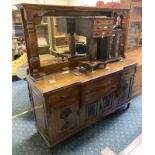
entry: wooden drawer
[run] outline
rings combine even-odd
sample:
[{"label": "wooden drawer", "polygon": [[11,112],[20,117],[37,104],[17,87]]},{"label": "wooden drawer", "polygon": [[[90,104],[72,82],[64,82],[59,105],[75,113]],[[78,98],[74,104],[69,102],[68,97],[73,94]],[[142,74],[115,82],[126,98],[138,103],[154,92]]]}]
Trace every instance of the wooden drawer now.
[{"label": "wooden drawer", "polygon": [[100,88],[105,87],[105,88],[110,86],[113,85],[118,85],[120,77],[120,76],[121,75],[117,74],[110,77],[105,78],[107,79],[101,79],[97,81],[96,80],[97,88]]},{"label": "wooden drawer", "polygon": [[92,81],[94,82],[89,82],[86,84],[82,86],[82,94],[94,93],[92,92],[96,91],[96,88],[97,84],[96,86],[96,81]]},{"label": "wooden drawer", "polygon": [[97,30],[106,31],[112,31],[113,28],[112,25],[94,25],[93,30],[94,31],[99,31]]},{"label": "wooden drawer", "polygon": [[113,20],[99,19],[95,19],[94,21],[94,25],[113,25]]},{"label": "wooden drawer", "polygon": [[130,69],[123,72],[121,78],[123,80],[127,80],[130,79],[133,75],[134,77],[135,72],[135,68],[131,69]]},{"label": "wooden drawer", "polygon": [[107,36],[111,36],[112,34],[112,30],[106,31],[98,30],[100,31],[93,31],[93,37],[96,37],[94,38],[105,36],[103,37]]},{"label": "wooden drawer", "polygon": [[115,74],[115,75],[101,79],[97,81],[97,95],[98,97],[108,95],[112,92],[116,90],[117,88],[118,90],[120,79],[120,74]]},{"label": "wooden drawer", "polygon": [[97,85],[96,84],[96,80],[89,82],[85,84],[80,88],[82,88],[81,91],[81,99],[82,103],[89,103],[89,102],[94,100],[95,98],[96,93],[96,89]]},{"label": "wooden drawer", "polygon": [[111,94],[111,92],[112,92],[118,89],[118,85],[116,84],[112,85],[110,85],[106,87],[101,87],[97,90],[96,94],[97,92],[96,96],[98,97],[105,96]]},{"label": "wooden drawer", "polygon": [[95,90],[93,93],[85,94],[83,94],[81,100],[82,98],[82,103],[90,103],[94,102],[97,98],[97,92]]},{"label": "wooden drawer", "polygon": [[66,88],[61,90],[54,93],[49,97],[50,103],[52,103],[52,105],[63,102],[68,102],[72,100],[74,101],[74,100],[78,101],[78,88],[76,87],[72,87],[70,88]]}]

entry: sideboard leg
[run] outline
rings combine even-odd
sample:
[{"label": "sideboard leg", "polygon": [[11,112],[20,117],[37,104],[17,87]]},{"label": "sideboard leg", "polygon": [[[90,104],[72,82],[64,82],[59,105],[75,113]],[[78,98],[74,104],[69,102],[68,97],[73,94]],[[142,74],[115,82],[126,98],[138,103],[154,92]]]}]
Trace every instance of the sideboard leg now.
[{"label": "sideboard leg", "polygon": [[54,147],[51,147],[50,150],[51,155],[54,155]]},{"label": "sideboard leg", "polygon": [[130,103],[131,105],[130,101],[127,105],[127,108],[126,109],[130,108]]}]

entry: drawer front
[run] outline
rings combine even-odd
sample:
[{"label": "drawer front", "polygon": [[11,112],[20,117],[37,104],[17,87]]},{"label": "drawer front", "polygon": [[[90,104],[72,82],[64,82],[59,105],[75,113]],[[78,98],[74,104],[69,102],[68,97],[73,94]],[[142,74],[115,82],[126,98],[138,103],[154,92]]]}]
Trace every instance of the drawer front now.
[{"label": "drawer front", "polygon": [[82,94],[82,99],[81,97],[82,103],[89,103],[94,102],[97,98],[97,92],[95,91],[92,93],[86,94]]},{"label": "drawer front", "polygon": [[94,82],[89,82],[81,87],[82,88],[81,91],[81,99],[82,103],[88,103],[94,100],[96,95],[96,88],[97,90],[96,86],[97,88],[96,81],[92,81]]},{"label": "drawer front", "polygon": [[108,95],[115,90],[119,89],[118,88],[118,85],[116,84],[107,86],[103,87],[100,87],[97,91],[97,97],[104,96]]},{"label": "drawer front", "polygon": [[113,28],[112,25],[94,25],[93,30],[94,31],[99,31],[97,30],[106,31],[112,31]]},{"label": "drawer front", "polygon": [[53,105],[63,102],[72,101],[76,100],[77,102],[78,98],[78,88],[76,87],[73,87],[69,88],[63,89],[54,93],[49,97],[50,103],[52,103],[52,105]]},{"label": "drawer front", "polygon": [[94,25],[106,25],[104,26],[109,25],[113,25],[113,20],[99,19],[95,19],[94,21]]},{"label": "drawer front", "polygon": [[133,75],[134,77],[135,72],[135,68],[131,69],[130,69],[123,72],[121,78],[123,80],[127,80],[130,79]]},{"label": "drawer front", "polygon": [[93,34],[92,34],[94,38],[102,37],[103,36],[104,37],[113,35],[112,34],[112,30],[106,31],[99,30],[97,31],[93,31]]},{"label": "drawer front", "polygon": [[117,89],[119,85],[119,81],[120,77],[119,74],[115,74],[115,75],[108,77],[104,79],[98,80],[97,83],[97,89],[98,91],[97,96],[100,96],[98,97],[110,94],[112,92]]},{"label": "drawer front", "polygon": [[120,92],[120,99],[119,104],[123,104],[121,103],[125,104],[124,103],[129,101],[131,97],[131,92],[132,88],[131,90],[133,79],[131,78],[130,80],[124,81],[121,83]]},{"label": "drawer front", "polygon": [[82,86],[82,94],[87,94],[92,93],[96,91],[96,81],[92,81],[94,82],[90,82],[85,85]]},{"label": "drawer front", "polygon": [[100,88],[105,87],[106,88],[112,86],[120,84],[119,83],[120,76],[121,75],[117,74],[110,77],[105,78],[107,79],[101,79],[96,82],[97,84],[97,88]]}]

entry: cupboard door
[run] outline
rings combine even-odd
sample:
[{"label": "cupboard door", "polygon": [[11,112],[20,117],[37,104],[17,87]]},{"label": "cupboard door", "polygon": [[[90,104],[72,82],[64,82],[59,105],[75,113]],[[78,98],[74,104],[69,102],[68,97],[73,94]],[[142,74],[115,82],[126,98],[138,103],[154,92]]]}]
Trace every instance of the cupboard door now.
[{"label": "cupboard door", "polygon": [[111,104],[112,108],[113,109],[119,106],[119,89],[118,89],[114,91],[112,95],[112,104],[111,102],[112,106]]},{"label": "cupboard door", "polygon": [[96,117],[97,113],[97,109],[96,111],[97,107],[97,102],[93,102],[95,103],[86,104],[86,105],[85,109],[86,107],[85,112],[86,116],[86,120],[88,120],[92,118]]},{"label": "cupboard door", "polygon": [[114,91],[110,94],[106,96],[102,97],[101,96],[98,100],[98,113],[99,117],[103,117],[104,116],[108,113],[114,108],[118,105],[118,98],[119,100],[117,93],[116,93],[117,91],[118,90]]},{"label": "cupboard door", "polygon": [[61,141],[63,138],[68,137],[77,129],[79,120],[79,114],[78,116],[79,108],[79,93],[77,85],[74,85],[74,86],[63,88],[54,92],[50,94],[46,97],[47,104],[46,105],[46,110],[48,121],[48,128],[50,139]]},{"label": "cupboard door", "polygon": [[93,101],[95,102],[91,102],[83,105],[80,110],[80,125],[85,126],[85,125],[89,125],[95,122],[96,122],[97,118],[97,101]]},{"label": "cupboard door", "polygon": [[44,132],[44,134],[48,135],[47,134],[47,128],[46,123],[45,108],[45,103],[44,99],[40,93],[34,89],[32,89],[32,96],[33,102],[32,102],[33,104],[35,116],[36,122],[37,127]]},{"label": "cupboard door", "polygon": [[132,65],[124,68],[123,74],[122,72],[121,76],[120,91],[120,95],[119,104],[123,104],[129,102],[131,100],[132,94],[132,90],[134,78],[137,66],[137,64],[134,64]]},{"label": "cupboard door", "polygon": [[133,88],[132,95],[133,97],[137,96],[142,93],[142,66],[139,66],[137,69],[137,74],[136,72],[133,84]]},{"label": "cupboard door", "polygon": [[131,99],[132,85],[133,81],[133,77],[132,77],[128,80],[122,81],[120,89],[120,99],[119,104],[122,104],[129,101]]},{"label": "cupboard door", "polygon": [[67,135],[68,134],[69,134],[73,131],[78,127],[78,115],[77,117],[78,109],[78,103],[72,102],[71,103],[65,106],[61,107],[54,107],[53,110],[54,123],[55,129],[55,135],[57,138],[61,138]]}]

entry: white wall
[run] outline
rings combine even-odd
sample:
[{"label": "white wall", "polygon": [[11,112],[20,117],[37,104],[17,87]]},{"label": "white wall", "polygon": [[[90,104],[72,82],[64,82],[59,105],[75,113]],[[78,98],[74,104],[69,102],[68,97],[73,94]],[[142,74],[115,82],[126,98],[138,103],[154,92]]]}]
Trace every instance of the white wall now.
[{"label": "white wall", "polygon": [[[78,6],[78,5],[81,6],[96,6],[96,4],[98,0],[68,0],[68,5],[72,5],[75,6],[73,5]],[[101,0],[105,2],[103,3],[111,2],[113,1],[111,0]],[[121,0],[112,0],[118,2],[119,1]]]},{"label": "white wall", "polygon": [[[46,4],[61,5],[68,5],[79,6],[81,5],[84,6],[82,5],[87,6],[95,6],[97,1],[99,0],[13,0],[13,4],[22,3],[33,3]],[[106,1],[112,1],[110,0],[103,0]]]},{"label": "white wall", "polygon": [[[99,0],[13,0],[13,5],[19,3],[33,3],[44,4],[63,5],[79,6],[96,6],[96,2]],[[104,0],[104,2],[107,2],[112,1],[112,0]],[[115,1],[116,1],[118,0],[113,0]]]},{"label": "white wall", "polygon": [[31,3],[40,4],[44,4],[59,5],[68,5],[68,0],[13,0],[12,6],[13,4],[13,9],[17,9],[14,5],[18,4],[19,3]]},{"label": "white wall", "polygon": [[68,1],[69,0],[13,0],[13,4],[22,3],[34,3],[43,4],[47,4],[60,5],[67,5]]},{"label": "white wall", "polygon": [[[76,6],[80,5],[95,6],[97,1],[99,0],[13,0],[13,4],[22,3],[40,3],[45,4],[43,3],[50,4],[65,5],[76,5]],[[111,0],[104,0],[104,2],[108,2],[113,1]],[[112,0],[114,1],[118,1],[119,0]]]},{"label": "white wall", "polygon": [[68,0],[68,5],[79,6],[96,6],[96,2],[99,0]]}]

